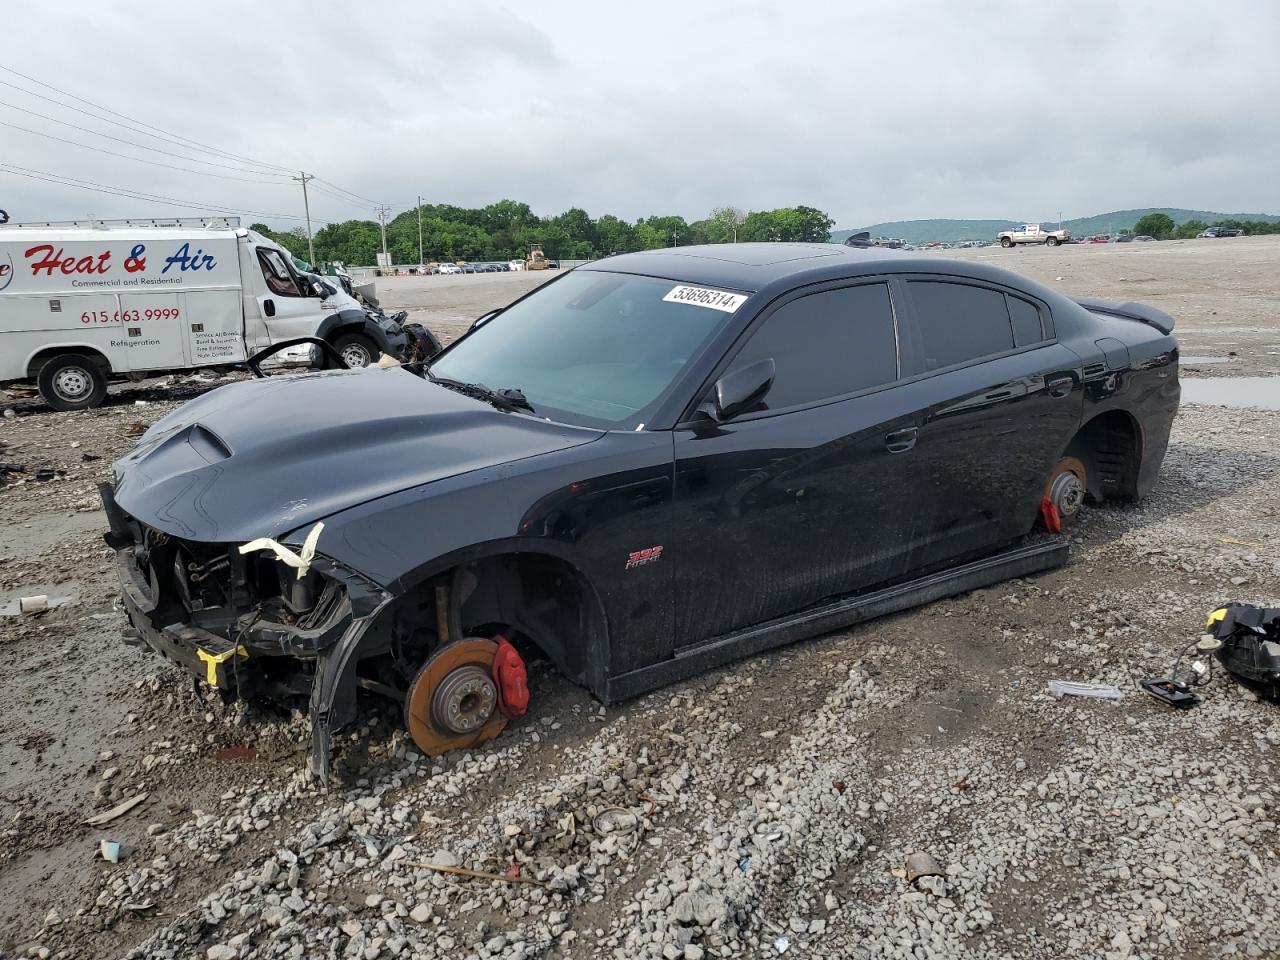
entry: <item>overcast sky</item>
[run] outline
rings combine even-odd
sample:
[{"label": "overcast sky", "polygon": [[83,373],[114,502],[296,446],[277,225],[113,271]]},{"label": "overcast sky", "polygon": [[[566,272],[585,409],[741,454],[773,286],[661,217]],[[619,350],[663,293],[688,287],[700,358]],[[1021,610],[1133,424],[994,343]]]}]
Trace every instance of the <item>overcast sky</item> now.
[{"label": "overcast sky", "polygon": [[[696,220],[720,204],[755,209],[804,204],[826,209],[840,227],[927,217],[1057,219],[1145,205],[1280,214],[1280,2],[1028,3],[740,2],[555,3],[347,3],[320,17],[317,2],[178,3],[60,0],[6,10],[0,64],[146,124],[264,163],[300,169],[399,212],[423,199],[475,207],[503,198],[523,200],[544,216],[574,206],[627,218],[672,213]],[[144,164],[0,126],[0,163],[206,205],[302,216],[301,190],[275,170],[159,141],[22,93],[13,84],[64,101],[62,96],[0,69],[0,121],[197,173]],[[15,220],[172,215],[180,208],[22,178],[0,168],[0,204]],[[372,205],[319,188],[311,202],[317,221],[373,217]],[[180,155],[167,156],[34,117],[15,106]],[[295,221],[247,213],[281,228]]]}]

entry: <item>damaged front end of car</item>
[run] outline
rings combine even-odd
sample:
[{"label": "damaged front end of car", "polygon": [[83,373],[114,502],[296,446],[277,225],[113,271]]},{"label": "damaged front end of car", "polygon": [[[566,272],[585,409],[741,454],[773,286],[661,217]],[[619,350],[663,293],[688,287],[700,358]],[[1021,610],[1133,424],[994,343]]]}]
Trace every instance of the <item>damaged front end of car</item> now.
[{"label": "damaged front end of car", "polygon": [[247,543],[212,543],[183,539],[140,522],[118,506],[111,483],[99,487],[110,528],[104,539],[115,551],[124,607],[131,624],[125,642],[146,646],[220,692],[225,699],[263,697],[281,701],[308,698],[312,730],[310,771],[324,781],[330,777],[332,732],[355,719],[356,674],[347,668],[356,649],[369,654],[369,628],[393,596],[373,582],[313,549],[323,524],[314,525],[298,550],[267,538]]}]

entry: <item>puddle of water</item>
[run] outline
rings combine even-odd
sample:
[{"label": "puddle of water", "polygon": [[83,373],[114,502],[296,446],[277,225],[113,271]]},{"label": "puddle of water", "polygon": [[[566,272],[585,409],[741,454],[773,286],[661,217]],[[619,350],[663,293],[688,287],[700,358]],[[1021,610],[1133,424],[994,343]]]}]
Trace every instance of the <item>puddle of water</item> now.
[{"label": "puddle of water", "polygon": [[0,590],[0,616],[15,617],[20,615],[20,598],[42,595],[47,596],[49,609],[76,602],[79,596],[73,585],[65,582],[28,585],[19,588]]},{"label": "puddle of water", "polygon": [[1249,407],[1270,410],[1280,410],[1280,376],[1258,377],[1228,377],[1207,379],[1185,378],[1180,381],[1182,402],[1238,408]]},{"label": "puddle of water", "polygon": [[1179,358],[1181,364],[1194,364],[1199,365],[1228,363],[1233,362],[1236,358],[1221,356],[1191,356],[1183,355]]},{"label": "puddle of water", "polygon": [[[21,598],[0,605],[0,616],[15,617],[22,615],[21,610]],[[47,597],[45,609],[50,610],[72,602],[73,598],[69,596],[56,596],[44,595]],[[38,595],[26,594],[25,596],[40,596]]]}]

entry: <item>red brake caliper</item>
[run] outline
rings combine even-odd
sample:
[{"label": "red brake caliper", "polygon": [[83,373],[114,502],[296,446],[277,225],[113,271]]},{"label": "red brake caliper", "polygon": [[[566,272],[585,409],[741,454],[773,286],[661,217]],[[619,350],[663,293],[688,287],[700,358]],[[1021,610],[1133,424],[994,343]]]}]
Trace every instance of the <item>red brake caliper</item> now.
[{"label": "red brake caliper", "polygon": [[526,666],[513,645],[504,637],[500,635],[494,638],[498,646],[493,663],[493,675],[498,695],[498,709],[506,717],[513,718],[525,715],[529,701]]},{"label": "red brake caliper", "polygon": [[1062,529],[1060,516],[1056,506],[1048,496],[1043,497],[1040,505],[1040,509],[1043,521],[1046,528],[1050,533],[1061,533]]}]

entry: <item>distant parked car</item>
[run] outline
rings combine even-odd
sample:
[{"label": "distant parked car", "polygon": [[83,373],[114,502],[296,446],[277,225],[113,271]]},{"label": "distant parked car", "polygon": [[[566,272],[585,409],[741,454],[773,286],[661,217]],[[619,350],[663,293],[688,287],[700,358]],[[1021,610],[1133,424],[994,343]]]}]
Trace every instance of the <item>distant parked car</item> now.
[{"label": "distant parked car", "polygon": [[1145,235],[1137,235],[1132,237],[1132,240],[1136,242],[1151,242],[1155,240],[1153,237]]},{"label": "distant parked car", "polygon": [[451,263],[444,263],[439,265],[438,270],[439,274],[459,274],[463,272],[462,268],[459,265]]},{"label": "distant parked car", "polygon": [[525,270],[525,261],[522,259],[515,259],[508,261],[507,265],[509,270],[516,271],[521,271]]},{"label": "distant parked car", "polygon": [[1243,229],[1222,227],[1210,227],[1198,234],[1198,238],[1220,238],[1241,236],[1244,235]]},{"label": "distant parked car", "polygon": [[1116,237],[1114,242],[1121,243],[1131,242],[1135,239],[1132,235],[1126,234],[1121,234]]},{"label": "distant parked car", "polygon": [[1099,244],[1104,244],[1110,242],[1110,238],[1102,235],[1097,235],[1090,237],[1087,241],[1088,243]]}]

